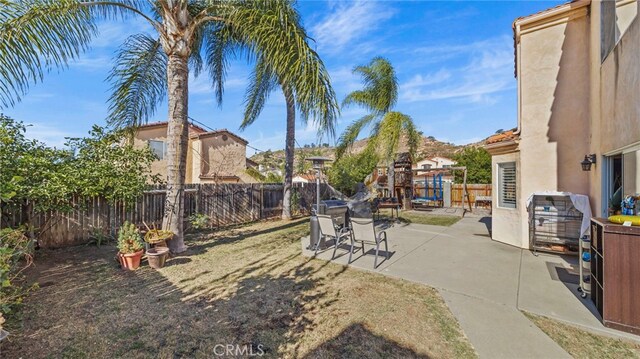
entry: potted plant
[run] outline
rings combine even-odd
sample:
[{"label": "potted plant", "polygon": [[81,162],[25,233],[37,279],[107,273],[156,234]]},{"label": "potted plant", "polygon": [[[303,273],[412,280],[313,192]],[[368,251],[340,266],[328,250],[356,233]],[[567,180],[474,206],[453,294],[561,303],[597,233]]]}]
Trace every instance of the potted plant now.
[{"label": "potted plant", "polygon": [[134,224],[125,221],[123,225],[122,225],[118,234],[118,242],[117,246],[119,250],[118,257],[119,260],[123,269],[134,270],[138,268],[140,264],[140,260],[143,253],[144,245],[140,233]]},{"label": "potted plant", "polygon": [[169,254],[169,248],[160,246],[155,246],[157,247],[150,248],[146,251],[147,259],[150,267],[155,268],[153,269],[158,269],[163,267]]}]

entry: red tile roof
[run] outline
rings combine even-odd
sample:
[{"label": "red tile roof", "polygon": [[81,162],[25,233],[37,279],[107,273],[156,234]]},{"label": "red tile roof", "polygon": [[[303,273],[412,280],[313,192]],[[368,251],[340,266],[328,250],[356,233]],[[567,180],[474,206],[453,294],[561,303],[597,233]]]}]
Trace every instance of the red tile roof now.
[{"label": "red tile roof", "polygon": [[515,134],[515,129],[510,130],[506,131],[496,134],[495,134],[486,139],[485,143],[488,145],[502,142],[513,141],[519,138],[519,134]]},{"label": "red tile roof", "polygon": [[[167,126],[168,122],[166,121],[159,121],[157,122],[153,122],[138,126],[138,129]],[[199,126],[192,123],[188,123],[191,128],[196,130],[200,132],[205,132],[207,131],[203,128]]]}]

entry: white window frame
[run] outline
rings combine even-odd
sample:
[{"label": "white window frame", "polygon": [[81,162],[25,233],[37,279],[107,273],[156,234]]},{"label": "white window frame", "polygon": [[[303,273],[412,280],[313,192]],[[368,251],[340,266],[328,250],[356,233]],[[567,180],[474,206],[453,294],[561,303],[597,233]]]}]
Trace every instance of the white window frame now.
[{"label": "white window frame", "polygon": [[430,164],[422,164],[422,169],[429,170],[427,169],[431,169],[432,165]]},{"label": "white window frame", "polygon": [[[497,207],[505,209],[512,209],[514,210],[518,208],[517,178],[517,163],[514,161],[509,161],[507,162],[502,162],[497,164]],[[502,173],[503,169],[508,166],[512,166],[514,172],[513,176],[514,178],[513,182],[514,190],[514,196],[513,205],[505,205],[505,201],[503,197],[503,177]]]}]

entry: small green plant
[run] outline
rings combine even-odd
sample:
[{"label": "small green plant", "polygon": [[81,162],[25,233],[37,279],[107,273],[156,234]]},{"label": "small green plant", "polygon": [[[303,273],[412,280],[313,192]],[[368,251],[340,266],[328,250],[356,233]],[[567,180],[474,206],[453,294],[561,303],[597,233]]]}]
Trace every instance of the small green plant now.
[{"label": "small green plant", "polygon": [[204,214],[198,213],[191,215],[189,218],[190,223],[192,227],[193,228],[197,230],[208,228],[210,220],[210,217]]},{"label": "small green plant", "polygon": [[20,273],[32,264],[32,249],[31,240],[24,235],[23,229],[4,229],[0,231],[0,314],[7,314],[11,312],[14,307],[22,303],[22,298],[32,289],[23,285],[23,277]]},{"label": "small green plant", "polygon": [[118,241],[117,246],[121,254],[125,254],[138,252],[144,248],[144,244],[141,236],[138,230],[134,224],[127,221],[125,221],[121,227],[118,236]]},{"label": "small green plant", "polygon": [[90,242],[87,244],[95,244],[98,248],[103,244],[108,242],[113,238],[106,232],[101,228],[95,227],[91,229],[90,236]]}]

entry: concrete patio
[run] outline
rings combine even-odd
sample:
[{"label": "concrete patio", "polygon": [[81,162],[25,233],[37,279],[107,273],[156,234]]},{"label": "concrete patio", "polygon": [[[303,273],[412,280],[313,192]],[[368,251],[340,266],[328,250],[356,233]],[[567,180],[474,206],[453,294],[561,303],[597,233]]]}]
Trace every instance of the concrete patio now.
[{"label": "concrete patio", "polygon": [[[535,257],[531,252],[492,241],[489,234],[491,217],[467,214],[467,216],[451,227],[396,223],[386,229],[389,240],[389,259],[379,258],[378,268],[373,268],[375,249],[371,246],[365,246],[365,255],[361,250],[354,252],[350,266],[429,285],[439,291],[481,357],[492,358],[541,358],[570,357],[562,348],[547,336],[524,315],[521,310],[557,319],[596,333],[639,341],[639,337],[606,328],[602,324],[593,304],[589,299],[581,299],[577,290],[579,280],[577,258],[541,253]],[[335,263],[347,264],[350,246],[346,244],[337,249]],[[333,248],[317,253],[317,258],[331,260]],[[302,239],[303,254],[313,256],[313,252],[306,249],[309,242],[309,237]]]}]

